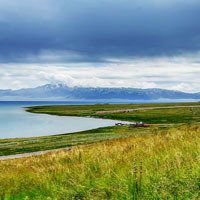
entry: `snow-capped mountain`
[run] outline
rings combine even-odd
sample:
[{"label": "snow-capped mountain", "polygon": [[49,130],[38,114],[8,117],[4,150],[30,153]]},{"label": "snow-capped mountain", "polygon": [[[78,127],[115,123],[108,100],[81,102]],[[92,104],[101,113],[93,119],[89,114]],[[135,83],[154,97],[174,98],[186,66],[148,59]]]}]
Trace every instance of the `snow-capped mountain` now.
[{"label": "snow-capped mountain", "polygon": [[127,88],[103,88],[81,87],[69,87],[65,85],[61,84],[49,84],[41,86],[34,88],[30,88],[15,90],[0,90],[0,100],[13,99],[13,100],[18,99],[16,100],[23,99],[48,99],[73,100],[89,100],[110,99],[114,99],[135,100],[146,100],[169,99],[200,99],[200,93],[188,93],[177,91],[172,90],[156,89],[149,89]]}]

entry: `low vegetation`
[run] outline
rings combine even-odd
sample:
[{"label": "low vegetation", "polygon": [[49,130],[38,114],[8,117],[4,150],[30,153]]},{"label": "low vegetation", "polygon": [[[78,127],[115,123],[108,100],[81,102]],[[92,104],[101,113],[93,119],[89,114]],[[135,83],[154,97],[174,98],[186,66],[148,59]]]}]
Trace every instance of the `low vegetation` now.
[{"label": "low vegetation", "polygon": [[[35,113],[42,113],[58,115],[75,116],[86,116],[113,119],[128,121],[143,121],[147,123],[165,124],[172,123],[189,123],[198,121],[199,123],[200,119],[200,103],[178,103],[174,104],[119,104],[115,105],[109,104],[86,105],[82,105],[52,106],[41,106],[28,108],[27,111]],[[113,113],[97,114],[101,111],[123,110],[132,109],[136,109],[139,108],[143,108],[143,110],[138,110],[130,112]],[[153,108],[156,107],[164,107],[157,109],[149,110],[145,110],[145,108]],[[186,106],[181,108],[176,108],[176,106]],[[189,106],[199,106],[194,108]],[[166,108],[173,106],[175,108]]]}]

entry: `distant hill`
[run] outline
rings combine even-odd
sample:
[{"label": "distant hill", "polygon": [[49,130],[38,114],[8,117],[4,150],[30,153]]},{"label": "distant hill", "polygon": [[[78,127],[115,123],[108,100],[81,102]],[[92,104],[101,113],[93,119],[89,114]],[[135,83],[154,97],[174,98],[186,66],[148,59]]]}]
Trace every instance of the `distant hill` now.
[{"label": "distant hill", "polygon": [[172,90],[156,89],[158,88],[153,89],[149,89],[127,88],[102,88],[96,87],[98,88],[86,87],[69,87],[63,84],[49,84],[41,86],[34,88],[30,88],[15,90],[0,90],[0,100],[13,99],[13,100],[18,99],[16,100],[23,99],[45,99],[76,100],[89,100],[112,99],[135,100],[148,100],[169,99],[200,99],[200,93],[188,93],[177,91]]}]

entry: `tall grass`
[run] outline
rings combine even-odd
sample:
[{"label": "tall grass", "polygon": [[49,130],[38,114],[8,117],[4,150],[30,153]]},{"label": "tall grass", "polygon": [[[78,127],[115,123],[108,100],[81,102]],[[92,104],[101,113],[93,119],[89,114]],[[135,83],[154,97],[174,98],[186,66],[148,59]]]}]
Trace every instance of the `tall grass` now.
[{"label": "tall grass", "polygon": [[69,151],[62,151],[45,155],[14,160],[0,161],[0,195],[1,199],[73,199],[149,199],[198,199],[200,196],[200,125],[185,125],[178,128],[172,128],[166,131],[155,129],[153,134],[132,137],[101,142],[81,147],[76,147]]}]

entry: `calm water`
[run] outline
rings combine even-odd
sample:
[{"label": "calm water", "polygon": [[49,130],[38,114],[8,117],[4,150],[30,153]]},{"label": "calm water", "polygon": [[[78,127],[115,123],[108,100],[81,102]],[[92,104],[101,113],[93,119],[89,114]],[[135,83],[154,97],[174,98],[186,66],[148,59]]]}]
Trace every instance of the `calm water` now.
[{"label": "calm water", "polygon": [[110,126],[115,124],[115,121],[111,120],[95,119],[91,118],[73,117],[61,116],[57,116],[42,114],[34,114],[26,112],[23,107],[28,106],[38,105],[67,104],[90,104],[85,102],[0,102],[0,138],[9,138],[24,137],[41,136],[66,133],[81,131],[101,127]]}]

